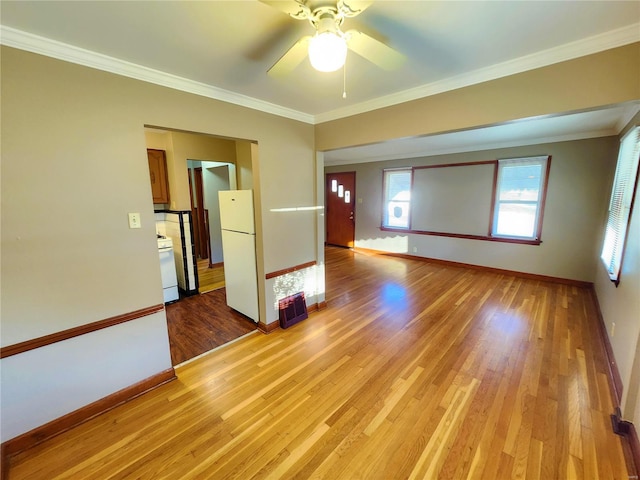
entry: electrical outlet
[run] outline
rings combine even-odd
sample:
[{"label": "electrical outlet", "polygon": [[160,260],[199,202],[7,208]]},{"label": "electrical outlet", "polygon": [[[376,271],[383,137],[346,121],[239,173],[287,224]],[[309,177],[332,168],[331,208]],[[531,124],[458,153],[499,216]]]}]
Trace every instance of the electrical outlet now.
[{"label": "electrical outlet", "polygon": [[615,322],[611,322],[611,326],[610,331],[611,337],[614,337],[615,332],[615,328],[616,324]]},{"label": "electrical outlet", "polygon": [[141,228],[141,224],[140,213],[129,213],[128,216],[129,224],[129,228],[132,229],[139,229]]},{"label": "electrical outlet", "polygon": [[417,253],[418,250],[417,247],[414,246],[413,249],[413,253]]}]

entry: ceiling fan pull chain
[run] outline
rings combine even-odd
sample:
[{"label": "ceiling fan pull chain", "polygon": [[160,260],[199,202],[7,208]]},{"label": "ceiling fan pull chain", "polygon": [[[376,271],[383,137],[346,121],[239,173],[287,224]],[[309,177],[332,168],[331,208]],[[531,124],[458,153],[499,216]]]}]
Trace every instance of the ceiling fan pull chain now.
[{"label": "ceiling fan pull chain", "polygon": [[345,99],[346,99],[347,96],[346,91],[346,60],[343,66],[343,89],[342,98]]}]

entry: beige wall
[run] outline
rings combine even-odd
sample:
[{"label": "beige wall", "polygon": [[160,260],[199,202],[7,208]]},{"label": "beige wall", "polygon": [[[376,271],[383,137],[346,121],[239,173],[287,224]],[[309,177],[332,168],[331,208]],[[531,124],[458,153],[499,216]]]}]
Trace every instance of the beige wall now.
[{"label": "beige wall", "polygon": [[[162,291],[144,132],[144,124],[256,141],[259,145],[264,187],[259,190],[261,251],[260,282],[263,317],[278,318],[271,305],[264,304],[264,272],[284,269],[316,258],[315,212],[304,212],[295,217],[271,213],[271,208],[314,203],[314,191],[307,187],[315,182],[315,159],[313,151],[313,126],[194,95],[13,49],[2,47],[2,193],[2,345],[5,346],[162,303]],[[136,342],[124,341],[125,327],[107,329],[99,335],[86,335],[2,360],[3,441],[170,367],[166,325],[163,312],[155,323],[142,319],[131,322]],[[57,384],[74,386],[59,391],[63,401],[50,406],[47,389]],[[72,363],[101,381],[100,388],[67,368]],[[128,229],[127,212],[141,213],[142,229]],[[282,188],[282,179],[293,175],[298,179]],[[20,379],[23,372],[31,372],[29,383]],[[18,418],[18,424],[4,424],[7,418]]]},{"label": "beige wall", "polygon": [[[619,137],[606,137],[595,139],[530,146],[399,161],[326,167],[325,172],[356,171],[356,198],[363,200],[356,204],[356,245],[365,247],[513,270],[593,282],[614,354],[616,364],[623,380],[622,411],[625,419],[640,425],[640,207],[640,188],[636,193],[634,211],[631,218],[620,283],[617,288],[610,280],[600,258],[607,209],[619,146]],[[380,230],[381,213],[382,167],[407,166],[462,162],[550,153],[553,157],[549,180],[549,188],[542,235],[543,243],[539,246],[516,245],[460,239],[414,235],[400,235]],[[640,113],[629,124],[640,125]],[[418,247],[418,253],[413,253],[413,246]]]},{"label": "beige wall", "polygon": [[161,150],[166,150],[171,147],[168,142],[169,140],[170,132],[167,131],[163,132],[149,131],[145,131],[145,141],[147,148]]},{"label": "beige wall", "polygon": [[235,163],[236,159],[235,150],[235,141],[217,138],[205,135],[198,135],[175,132],[171,132],[173,147],[173,159],[171,163],[169,179],[170,187],[176,194],[171,199],[171,209],[180,210],[191,210],[191,205],[189,195],[187,160],[217,161],[231,163]]},{"label": "beige wall", "polygon": [[236,144],[236,153],[237,181],[238,189],[252,189],[254,184],[253,180],[252,163],[252,145],[248,142],[238,141]]},{"label": "beige wall", "polygon": [[151,148],[165,150],[167,161],[167,166],[170,196],[170,203],[167,207],[174,210],[191,210],[189,194],[187,160],[217,161],[219,162],[236,163],[236,142],[232,140],[214,137],[209,135],[171,131],[167,131],[163,133],[154,131],[145,131],[146,147]]},{"label": "beige wall", "polygon": [[[608,194],[608,183],[615,161],[617,141],[614,137],[528,146],[475,152],[326,168],[326,172],[356,171],[356,246],[361,247],[440,259],[581,281],[593,281],[598,238]],[[542,244],[538,246],[414,234],[400,234],[381,230],[382,169],[386,168],[470,162],[551,154],[551,166],[542,233]],[[479,211],[475,214],[485,218],[488,231],[490,211]],[[464,205],[467,210],[474,205]]]},{"label": "beige wall", "polygon": [[[324,151],[351,146],[370,144],[390,139],[439,133],[496,124],[524,118],[592,109],[614,104],[640,100],[640,42],[512,76],[321,124],[316,126],[316,150]],[[625,280],[616,290],[599,263],[603,223],[617,153],[611,153],[607,168],[600,160],[595,167],[602,177],[583,171],[587,182],[580,194],[586,201],[595,216],[586,220],[583,215],[565,217],[571,225],[579,218],[585,238],[571,237],[577,246],[576,251],[561,245],[560,233],[567,230],[562,226],[555,232],[546,214],[542,245],[534,249],[534,256],[521,254],[529,248],[513,245],[489,246],[475,241],[472,253],[466,250],[469,241],[428,237],[417,240],[421,251],[434,252],[444,258],[556,276],[594,281],[607,327],[611,331],[611,322],[616,321],[616,334],[610,338],[625,387],[623,402],[625,418],[640,424],[640,304],[640,270],[638,266],[640,231],[638,207],[634,214],[625,263]],[[568,215],[575,207],[564,192],[556,192],[556,205]],[[379,239],[381,234],[373,230],[369,232],[355,232],[362,238]],[[568,172],[557,172],[559,165],[555,156],[551,167],[566,180],[571,181]],[[378,179],[372,184],[359,179],[358,185],[366,184],[365,191],[380,184]],[[554,242],[553,255],[545,255]],[[367,221],[372,225],[380,220],[376,217]],[[586,198],[592,191],[596,198]]]},{"label": "beige wall", "polygon": [[[620,282],[618,286],[611,282],[604,266],[598,258],[595,281],[595,287],[603,318],[623,383],[622,406],[623,417],[635,424],[637,429],[640,424],[640,188],[636,192],[634,207],[630,221],[627,240],[620,278]],[[632,126],[640,124],[640,114],[638,114],[623,132],[621,136]],[[607,199],[610,194],[613,178],[609,178],[607,185]],[[600,230],[604,230],[604,222]]]},{"label": "beige wall", "polygon": [[236,140],[217,138],[209,135],[205,135],[194,133],[174,132],[170,132],[173,139],[173,148],[183,153],[185,159],[207,161],[213,161],[229,163],[235,163],[236,159]]},{"label": "beige wall", "polygon": [[[247,140],[250,146],[252,182],[257,204],[258,271],[261,314],[268,323],[276,320],[277,278],[264,282],[265,274],[315,260],[319,267],[308,274],[320,284],[323,280],[322,221],[316,210],[295,207],[314,207],[322,204],[321,154],[317,163],[313,147],[322,150],[500,122],[518,118],[611,104],[640,98],[638,44],[507,78],[316,126],[60,61],[6,47],[1,50],[2,171],[1,186],[2,218],[2,254],[1,283],[2,345],[5,346],[161,303],[162,293],[143,125]],[[165,317],[164,312],[1,360],[3,441],[170,367]],[[142,229],[130,230],[127,224],[127,212],[141,212]],[[587,276],[578,266],[558,271],[546,265],[542,268],[552,274]],[[553,237],[545,226],[543,248]],[[179,192],[176,203],[189,198]],[[604,167],[596,160],[595,165],[604,174]]]},{"label": "beige wall", "polygon": [[591,108],[640,99],[640,42],[569,61],[405,103],[321,124],[316,126],[316,149],[321,151],[373,143],[396,138],[431,134],[500,123],[523,118]]},{"label": "beige wall", "polygon": [[[87,323],[87,312],[96,320],[157,303],[161,297],[151,277],[159,280],[144,130],[145,124],[240,138],[255,138],[259,145],[265,187],[261,193],[266,269],[277,270],[308,261],[314,250],[314,229],[292,228],[289,222],[313,225],[316,218],[308,213],[297,219],[269,212],[273,208],[314,203],[313,192],[304,186],[314,182],[313,126],[153,85],[4,47],[2,51],[3,173],[3,275],[13,280],[3,283],[4,345]],[[55,320],[43,318],[41,308],[27,299],[36,291],[47,300],[47,311],[54,310],[61,316]],[[76,284],[93,268],[94,294],[88,295]],[[130,210],[142,213],[142,230],[129,230],[126,219]],[[10,260],[22,254],[39,274],[29,275]],[[281,179],[298,178],[282,189]],[[105,264],[96,260],[106,255],[115,259]],[[44,141],[31,140],[36,130]],[[23,325],[17,326],[12,319],[20,317]],[[296,230],[292,236],[281,233]],[[56,259],[48,253],[57,251]]]}]

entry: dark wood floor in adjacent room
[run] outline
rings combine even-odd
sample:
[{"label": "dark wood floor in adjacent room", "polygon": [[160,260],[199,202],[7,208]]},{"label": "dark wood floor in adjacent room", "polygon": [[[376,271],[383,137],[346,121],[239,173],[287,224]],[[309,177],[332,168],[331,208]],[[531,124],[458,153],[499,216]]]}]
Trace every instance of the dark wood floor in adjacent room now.
[{"label": "dark wood floor in adjacent room", "polygon": [[590,289],[417,260],[366,255],[343,249],[326,249],[327,307],[288,329],[250,335],[177,368],[177,379],[11,458],[8,480],[31,479],[206,479],[277,480],[288,479],[367,480],[433,479],[504,480],[628,480],[621,438],[613,433],[609,417],[613,409],[608,367]]},{"label": "dark wood floor in adjacent room", "polygon": [[166,306],[166,310],[172,363],[175,366],[253,331],[257,328],[255,323],[243,315],[226,306],[225,289],[221,288],[216,290],[182,299],[175,303]]}]

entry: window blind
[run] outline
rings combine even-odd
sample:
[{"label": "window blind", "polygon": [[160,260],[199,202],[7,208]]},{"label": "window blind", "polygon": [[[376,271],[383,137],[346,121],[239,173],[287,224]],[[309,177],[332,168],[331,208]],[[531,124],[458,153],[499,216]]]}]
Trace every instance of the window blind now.
[{"label": "window blind", "polygon": [[637,183],[638,169],[640,154],[640,127],[635,127],[626,134],[621,141],[609,208],[601,257],[611,280],[618,282],[625,244],[627,230]]}]

